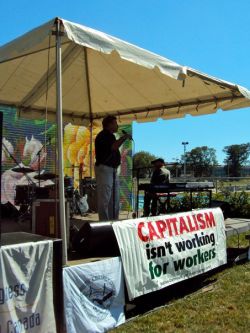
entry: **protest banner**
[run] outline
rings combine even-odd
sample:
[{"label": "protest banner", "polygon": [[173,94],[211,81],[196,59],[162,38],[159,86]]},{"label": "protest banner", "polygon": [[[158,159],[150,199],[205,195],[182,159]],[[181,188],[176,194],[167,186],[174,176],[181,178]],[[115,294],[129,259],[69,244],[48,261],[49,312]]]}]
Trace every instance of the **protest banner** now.
[{"label": "protest banner", "polygon": [[116,257],[105,260],[68,267],[63,268],[64,298],[65,316],[67,329],[67,333],[92,333],[105,332],[125,322],[124,305],[125,307],[124,288],[124,279],[120,257]]},{"label": "protest banner", "polygon": [[52,264],[53,248],[52,241],[39,241],[41,242],[19,244],[0,247],[0,333],[21,333],[25,332],[48,333],[56,333],[56,328],[53,303],[52,276]]},{"label": "protest banner", "polygon": [[118,243],[121,255],[124,271],[125,279],[130,300],[137,297],[163,288],[183,280],[187,279],[215,268],[226,263],[226,238],[223,214],[220,208],[198,210],[182,213],[123,221],[113,223],[113,227]]}]

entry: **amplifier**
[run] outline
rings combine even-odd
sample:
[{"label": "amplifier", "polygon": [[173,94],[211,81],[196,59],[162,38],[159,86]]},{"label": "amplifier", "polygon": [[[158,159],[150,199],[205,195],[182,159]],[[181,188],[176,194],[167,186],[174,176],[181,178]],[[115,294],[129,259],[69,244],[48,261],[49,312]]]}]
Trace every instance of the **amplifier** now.
[{"label": "amplifier", "polygon": [[[33,201],[32,206],[32,233],[49,237],[54,237],[61,238],[60,224],[59,199],[41,199]],[[66,224],[67,244],[69,244],[69,226],[70,222],[69,215],[69,202],[65,200],[66,216]]]}]

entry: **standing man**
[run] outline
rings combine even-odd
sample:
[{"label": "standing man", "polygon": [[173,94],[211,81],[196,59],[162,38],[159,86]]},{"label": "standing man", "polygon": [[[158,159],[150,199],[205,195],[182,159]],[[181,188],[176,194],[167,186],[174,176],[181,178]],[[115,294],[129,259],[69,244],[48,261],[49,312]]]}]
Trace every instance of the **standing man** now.
[{"label": "standing man", "polygon": [[[170,172],[165,166],[165,161],[161,158],[159,158],[151,162],[151,164],[154,168],[150,183],[153,185],[161,185],[168,184],[170,180]],[[157,212],[157,202],[158,198],[156,193],[151,192],[147,192],[145,193],[144,202],[144,211],[143,216],[147,217],[151,214],[152,216],[156,216]]]},{"label": "standing man", "polygon": [[116,117],[112,116],[107,116],[102,120],[103,130],[96,136],[95,143],[95,150],[96,156],[95,171],[97,186],[97,203],[99,219],[101,221],[117,220],[119,216],[120,197],[119,196],[119,180],[117,174],[117,169],[121,162],[121,157],[119,149],[126,139],[131,139],[130,134],[125,134],[117,140],[116,139],[114,133],[118,132],[118,126]]}]

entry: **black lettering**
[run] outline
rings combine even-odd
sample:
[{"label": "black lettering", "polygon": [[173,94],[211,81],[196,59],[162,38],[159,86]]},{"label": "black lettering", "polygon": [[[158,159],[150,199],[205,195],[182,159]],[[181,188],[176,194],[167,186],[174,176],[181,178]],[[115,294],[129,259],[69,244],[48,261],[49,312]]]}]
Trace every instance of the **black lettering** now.
[{"label": "black lettering", "polygon": [[151,259],[152,259],[156,258],[157,254],[157,248],[153,247],[151,250]]},{"label": "black lettering", "polygon": [[149,246],[151,245],[147,244],[146,245],[146,253],[148,261],[150,258],[150,251]]},{"label": "black lettering", "polygon": [[165,242],[165,246],[166,250],[168,249],[169,250],[169,254],[173,255],[171,254],[173,254],[172,245],[170,242]]},{"label": "black lettering", "polygon": [[209,235],[205,235],[204,237],[206,238],[204,240],[205,244],[209,244],[210,243],[210,239]]},{"label": "black lettering", "polygon": [[212,244],[213,247],[215,244],[215,237],[214,233],[211,233],[210,236],[210,241]]},{"label": "black lettering", "polygon": [[30,328],[33,328],[35,324],[34,319],[34,314],[32,314],[29,319],[29,324]]},{"label": "black lettering", "polygon": [[197,265],[197,254],[193,256],[194,264],[195,265]]},{"label": "black lettering", "polygon": [[[194,249],[195,248],[197,247],[196,244],[196,238],[193,238],[192,241]],[[197,235],[196,234],[196,236],[197,236]]]},{"label": "black lettering", "polygon": [[200,249],[197,250],[198,260],[199,264],[204,263],[204,259],[203,254]]},{"label": "black lettering", "polygon": [[188,249],[192,249],[193,247],[192,241],[190,240],[186,240],[186,246]]},{"label": "black lettering", "polygon": [[181,252],[181,251],[185,251],[185,241],[181,241],[174,244],[176,245],[178,251]]},{"label": "black lettering", "polygon": [[159,258],[163,256],[166,256],[166,250],[164,246],[161,246],[157,247],[157,257]]},{"label": "black lettering", "polygon": [[187,257],[186,260],[186,266],[189,268],[193,266],[193,258],[191,257]]},{"label": "black lettering", "polygon": [[[35,317],[35,321],[37,327],[38,326],[40,325],[40,315],[38,312]],[[0,331],[0,333],[1,333],[1,332]]]},{"label": "black lettering", "polygon": [[4,304],[5,300],[5,296],[4,289],[2,288],[0,288],[0,303],[1,305]]},{"label": "black lettering", "polygon": [[209,260],[209,253],[210,252],[206,251],[204,253],[204,260],[207,261]]},{"label": "black lettering", "polygon": [[185,262],[185,258],[181,259],[178,260],[173,262],[174,264],[175,271],[176,271],[184,269]]}]

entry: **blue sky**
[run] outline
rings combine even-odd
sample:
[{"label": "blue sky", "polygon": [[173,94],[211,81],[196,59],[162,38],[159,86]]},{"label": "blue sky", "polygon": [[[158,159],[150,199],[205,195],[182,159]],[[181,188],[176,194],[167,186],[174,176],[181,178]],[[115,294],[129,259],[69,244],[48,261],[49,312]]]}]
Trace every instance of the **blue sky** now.
[{"label": "blue sky", "polygon": [[[0,21],[0,45],[57,16],[95,28],[123,39],[166,57],[182,65],[189,66],[209,74],[241,85],[250,88],[250,0],[242,0],[132,0],[123,1],[117,0],[99,0],[86,1],[82,0],[68,1],[59,0],[50,1],[44,0],[40,2],[24,0],[5,1],[1,4]],[[146,150],[169,161],[179,158],[183,152],[182,141],[189,141],[188,150],[198,146],[206,145],[216,149],[219,162],[223,162],[224,156],[222,149],[226,145],[250,142],[250,108],[235,111],[219,112],[214,115],[191,117],[175,120],[133,125],[135,145],[135,151]]]}]

